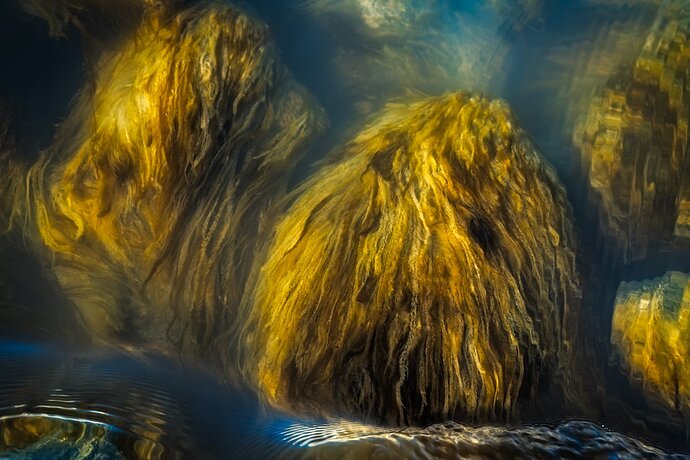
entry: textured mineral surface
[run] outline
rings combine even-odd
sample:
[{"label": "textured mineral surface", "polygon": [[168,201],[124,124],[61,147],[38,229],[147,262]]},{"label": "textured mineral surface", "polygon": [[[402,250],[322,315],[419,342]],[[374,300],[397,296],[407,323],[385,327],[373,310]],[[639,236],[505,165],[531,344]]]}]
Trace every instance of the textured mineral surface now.
[{"label": "textured mineral surface", "polygon": [[668,453],[591,423],[572,420],[554,427],[536,425],[512,427],[486,426],[474,428],[451,422],[435,425],[425,428],[408,428],[393,430],[342,422],[323,425],[296,423],[287,428],[283,435],[288,442],[305,447],[299,455],[280,455],[279,458],[327,459],[427,459],[431,458],[498,459],[516,458],[531,459],[590,458],[640,458],[653,459],[670,458]]}]

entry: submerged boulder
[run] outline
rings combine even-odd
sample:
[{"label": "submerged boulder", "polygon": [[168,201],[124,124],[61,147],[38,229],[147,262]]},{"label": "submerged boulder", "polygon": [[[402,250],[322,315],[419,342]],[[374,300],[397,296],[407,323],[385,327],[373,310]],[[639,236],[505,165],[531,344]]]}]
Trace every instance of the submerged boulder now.
[{"label": "submerged boulder", "polygon": [[246,316],[242,347],[245,351],[244,371],[271,405],[305,414],[348,415],[392,423],[422,423],[454,416],[475,420],[512,418],[519,397],[530,401],[544,382],[566,382],[562,372],[570,350],[578,294],[572,227],[564,190],[517,125],[505,103],[459,92],[413,103],[390,105],[340,150],[340,158],[332,164],[321,168],[293,194],[294,202],[281,220],[242,305]]},{"label": "submerged boulder", "polygon": [[657,19],[640,54],[632,65],[624,65],[612,75],[591,103],[588,116],[576,131],[575,140],[581,151],[583,170],[588,177],[593,196],[600,207],[603,228],[621,244],[627,260],[643,259],[650,248],[665,248],[690,241],[690,161],[688,157],[688,124],[690,116],[690,9],[681,2],[667,2]]},{"label": "submerged boulder", "polygon": [[9,211],[54,270],[63,292],[75,303],[90,332],[100,340],[187,344],[196,353],[205,353],[232,321],[254,246],[275,197],[285,193],[290,176],[308,140],[325,128],[325,114],[280,61],[267,26],[231,6],[212,2],[145,1],[125,0],[111,3],[113,24],[106,32],[92,26],[108,7],[103,2],[26,0],[31,10],[48,18],[56,34],[72,23],[79,27],[93,62],[88,81],[51,145],[26,173],[9,171],[1,190],[11,190]]}]

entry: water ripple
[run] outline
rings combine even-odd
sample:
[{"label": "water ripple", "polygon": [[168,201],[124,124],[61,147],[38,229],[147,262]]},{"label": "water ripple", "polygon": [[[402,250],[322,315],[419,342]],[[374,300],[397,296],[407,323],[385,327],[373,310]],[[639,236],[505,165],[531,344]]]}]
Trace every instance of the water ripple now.
[{"label": "water ripple", "polygon": [[351,422],[319,422],[300,420],[261,408],[253,397],[220,385],[212,376],[186,368],[160,357],[136,358],[114,350],[96,352],[45,347],[40,353],[22,353],[19,347],[0,344],[0,414],[0,459],[34,458],[45,459],[110,459],[133,458],[158,459],[212,458],[283,459],[352,459],[517,458],[669,458],[690,458],[675,455],[586,421],[569,421],[553,425],[470,427],[451,422],[423,428],[386,428]]}]

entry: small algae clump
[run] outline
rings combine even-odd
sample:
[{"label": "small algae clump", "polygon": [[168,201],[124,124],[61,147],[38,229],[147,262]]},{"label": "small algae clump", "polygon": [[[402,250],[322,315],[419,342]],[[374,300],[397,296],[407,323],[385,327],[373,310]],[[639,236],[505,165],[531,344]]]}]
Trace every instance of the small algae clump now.
[{"label": "small algae clump", "polygon": [[680,272],[669,272],[663,277],[641,282],[622,283],[617,294],[611,332],[614,359],[634,382],[641,385],[647,396],[662,401],[665,406],[688,413],[690,406],[690,277]]},{"label": "small algae clump", "polygon": [[519,393],[531,400],[541,382],[560,380],[571,344],[568,333],[579,294],[574,263],[574,241],[565,193],[550,169],[545,166],[503,102],[460,93],[422,100],[408,105],[391,105],[342,149],[338,161],[322,168],[298,189],[267,250],[266,261],[257,273],[242,305],[247,318],[244,331],[245,371],[270,404],[298,412],[353,416],[399,424],[418,423],[455,416],[477,420],[513,417]]}]

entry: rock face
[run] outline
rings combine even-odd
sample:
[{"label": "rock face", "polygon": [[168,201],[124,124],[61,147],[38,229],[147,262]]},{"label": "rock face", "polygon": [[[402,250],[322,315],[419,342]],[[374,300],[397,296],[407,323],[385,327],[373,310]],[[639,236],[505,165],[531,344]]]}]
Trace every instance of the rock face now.
[{"label": "rock face", "polygon": [[393,429],[338,422],[323,425],[294,423],[281,433],[285,440],[302,448],[293,456],[283,455],[278,458],[323,459],[400,459],[458,458],[478,460],[483,459],[519,458],[527,459],[544,458],[603,458],[607,457],[659,459],[668,458],[669,453],[592,423],[571,420],[555,427],[539,426],[516,427],[492,426],[470,427],[451,422],[420,428],[412,427]]},{"label": "rock face", "polygon": [[641,385],[647,396],[663,402],[667,407],[687,412],[690,407],[690,277],[680,272],[669,272],[663,277],[641,282],[621,283],[617,295],[612,325],[611,338],[614,359],[635,383]]},{"label": "rock face", "polygon": [[591,104],[588,117],[576,133],[575,142],[581,150],[583,168],[588,176],[593,195],[599,203],[604,228],[620,242],[628,260],[643,259],[650,247],[667,247],[677,243],[687,242],[690,235],[690,160],[688,156],[688,123],[690,117],[690,11],[683,3],[670,3],[661,11],[641,53],[633,65],[623,67],[611,77]]},{"label": "rock face", "polygon": [[14,187],[13,212],[23,216],[27,232],[52,265],[63,291],[77,305],[90,331],[100,339],[167,342],[169,338],[203,354],[232,320],[254,245],[274,196],[282,195],[305,142],[326,126],[322,109],[279,61],[267,27],[233,7],[214,3],[180,7],[176,1],[160,2],[125,0],[111,4],[119,14],[116,28],[102,36],[92,37],[90,8],[97,17],[105,5],[101,2],[50,2],[30,0],[32,9],[47,17],[58,34],[67,20],[84,31],[89,52],[97,57],[88,82],[49,149],[18,183],[28,187]]},{"label": "rock face", "polygon": [[474,420],[505,419],[514,415],[519,392],[530,399],[540,382],[559,380],[571,344],[565,332],[575,312],[577,292],[572,229],[564,192],[551,170],[544,166],[504,103],[466,94],[452,94],[404,105],[391,105],[341,150],[339,161],[323,168],[298,189],[267,250],[267,257],[243,303],[247,318],[244,332],[245,372],[272,405],[307,414],[349,415],[394,423],[420,423],[456,416]]}]

